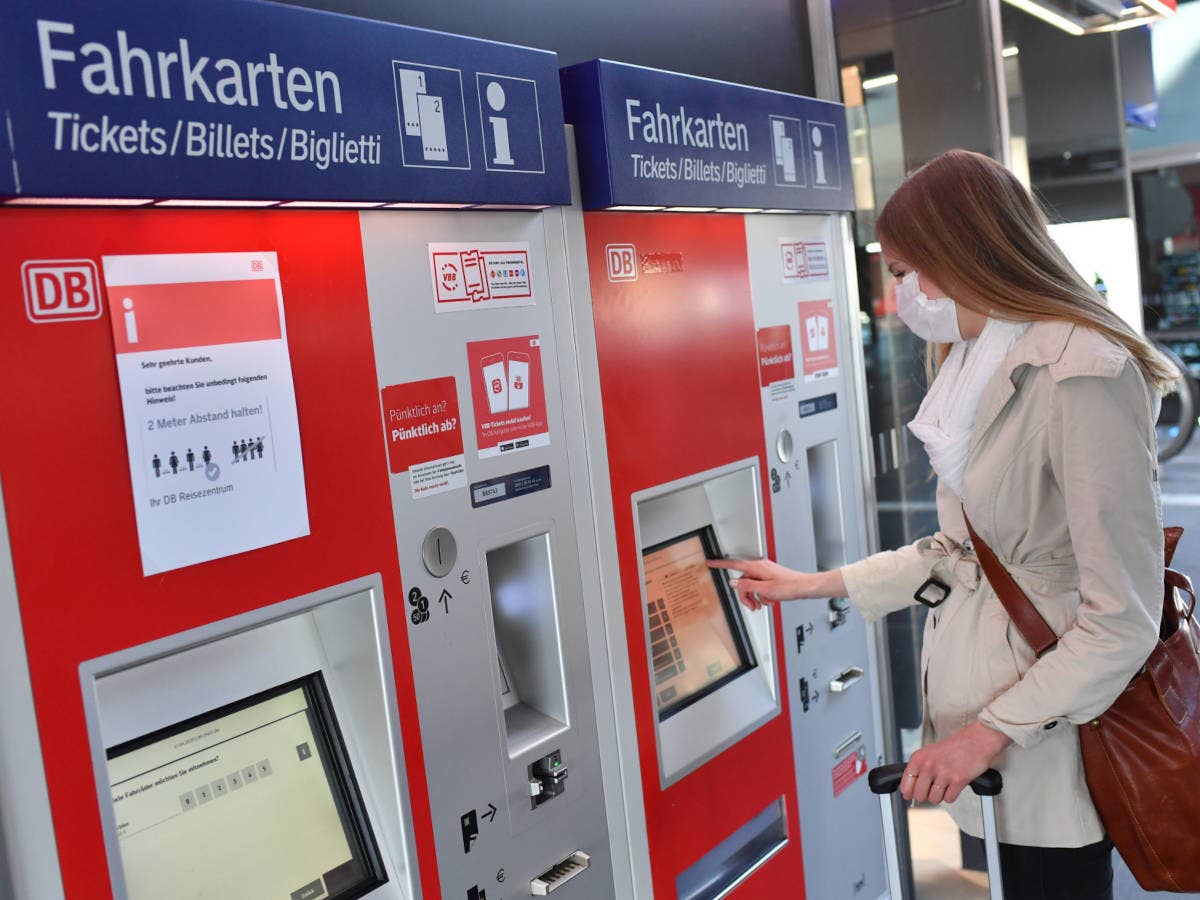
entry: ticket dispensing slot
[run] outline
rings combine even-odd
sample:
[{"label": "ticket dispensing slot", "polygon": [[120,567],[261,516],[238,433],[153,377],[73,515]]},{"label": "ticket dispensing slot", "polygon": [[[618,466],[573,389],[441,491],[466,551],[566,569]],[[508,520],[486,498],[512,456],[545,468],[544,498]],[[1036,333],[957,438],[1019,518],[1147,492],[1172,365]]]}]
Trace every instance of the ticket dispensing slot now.
[{"label": "ticket dispensing slot", "polygon": [[714,900],[726,896],[787,843],[786,809],[781,797],[707,853],[679,875],[676,882],[679,900]]},{"label": "ticket dispensing slot", "polygon": [[839,568],[845,564],[845,539],[838,457],[837,440],[831,440],[808,448],[807,460],[815,542],[816,566],[819,571],[828,571]]},{"label": "ticket dispensing slot", "polygon": [[560,642],[549,533],[540,533],[486,551],[486,562],[498,659],[498,682],[509,756],[514,759],[568,728],[568,716],[565,680]]},{"label": "ticket dispensing slot", "polygon": [[664,786],[674,782],[776,715],[779,709],[769,609],[751,612],[737,602],[725,573],[708,569],[708,559],[731,557],[761,558],[765,549],[758,462],[755,458],[637,493],[633,498],[640,546],[647,656],[654,695],[660,772]]}]

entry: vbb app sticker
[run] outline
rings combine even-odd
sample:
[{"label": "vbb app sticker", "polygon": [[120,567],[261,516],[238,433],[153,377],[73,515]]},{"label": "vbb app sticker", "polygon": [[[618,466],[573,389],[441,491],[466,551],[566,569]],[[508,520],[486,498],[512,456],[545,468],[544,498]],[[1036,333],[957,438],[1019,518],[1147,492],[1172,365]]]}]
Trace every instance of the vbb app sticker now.
[{"label": "vbb app sticker", "polygon": [[803,369],[804,381],[809,383],[833,378],[838,375],[838,360],[832,300],[800,301],[798,308],[803,349]]}]

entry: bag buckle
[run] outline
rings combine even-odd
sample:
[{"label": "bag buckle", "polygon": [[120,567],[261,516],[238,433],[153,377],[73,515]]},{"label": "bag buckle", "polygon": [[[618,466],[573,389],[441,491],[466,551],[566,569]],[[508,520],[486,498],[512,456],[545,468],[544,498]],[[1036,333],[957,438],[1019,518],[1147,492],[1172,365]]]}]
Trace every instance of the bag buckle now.
[{"label": "bag buckle", "polygon": [[913,596],[916,601],[932,609],[938,607],[947,599],[951,592],[951,587],[941,580],[931,576],[917,590]]}]

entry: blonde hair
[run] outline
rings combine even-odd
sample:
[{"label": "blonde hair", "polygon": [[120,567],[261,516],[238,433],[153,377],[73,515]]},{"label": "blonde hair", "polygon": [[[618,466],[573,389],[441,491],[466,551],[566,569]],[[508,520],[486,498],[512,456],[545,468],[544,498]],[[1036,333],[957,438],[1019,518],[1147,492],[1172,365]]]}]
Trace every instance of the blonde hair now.
[{"label": "blonde hair", "polygon": [[[1065,321],[1094,330],[1130,351],[1152,386],[1165,392],[1180,376],[1174,365],[1110,309],[1096,291],[1078,274],[1049,233],[1046,216],[1024,186],[1006,168],[983,154],[954,149],[939,156],[910,175],[890,198],[876,221],[877,236],[910,267],[927,276],[963,306],[993,318],[1021,321]],[[939,366],[949,351],[948,345],[931,348],[932,363]]]}]

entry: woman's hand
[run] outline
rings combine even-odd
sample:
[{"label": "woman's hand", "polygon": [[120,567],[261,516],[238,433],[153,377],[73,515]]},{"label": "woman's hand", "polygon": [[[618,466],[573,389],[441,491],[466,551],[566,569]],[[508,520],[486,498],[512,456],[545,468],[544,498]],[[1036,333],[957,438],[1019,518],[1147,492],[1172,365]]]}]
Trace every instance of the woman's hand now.
[{"label": "woman's hand", "polygon": [[906,767],[900,790],[905,800],[934,803],[953,802],[971,782],[989,768],[994,758],[1012,742],[1006,735],[977,721],[962,730],[915,752]]},{"label": "woman's hand", "polygon": [[743,572],[742,576],[730,579],[730,584],[743,604],[752,610],[760,609],[765,603],[797,599],[844,597],[847,591],[839,570],[821,573],[803,573],[782,566],[770,560],[729,560],[709,560],[709,567]]}]

